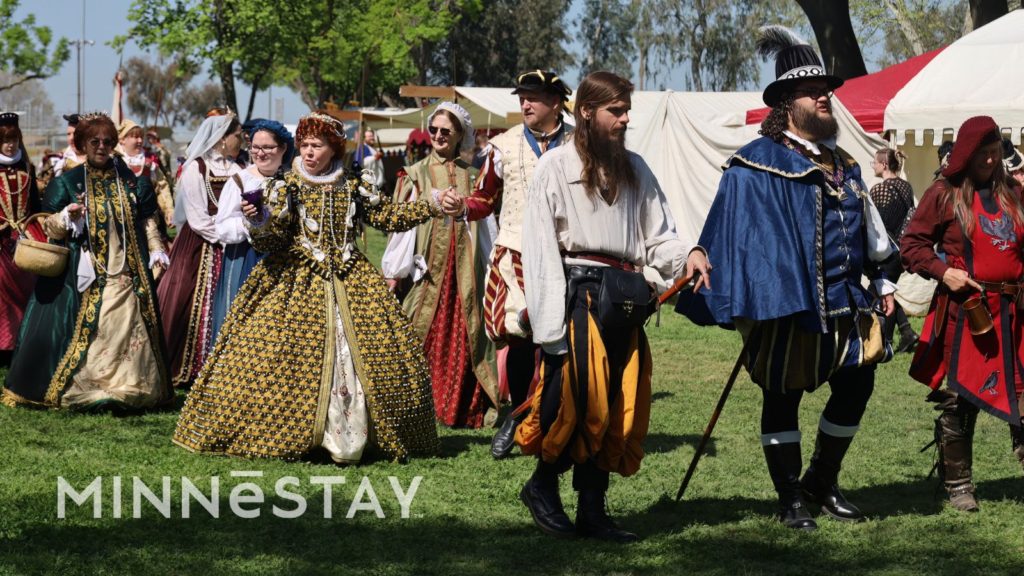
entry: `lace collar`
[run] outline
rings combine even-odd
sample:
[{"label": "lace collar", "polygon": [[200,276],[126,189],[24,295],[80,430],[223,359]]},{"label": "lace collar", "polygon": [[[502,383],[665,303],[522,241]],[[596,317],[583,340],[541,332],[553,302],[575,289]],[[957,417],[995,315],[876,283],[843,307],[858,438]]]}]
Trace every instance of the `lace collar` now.
[{"label": "lace collar", "polygon": [[344,167],[343,163],[336,160],[333,161],[328,171],[321,175],[312,175],[306,169],[302,161],[301,157],[296,157],[293,161],[292,168],[302,179],[315,184],[322,184],[333,183],[341,179],[344,174]]}]

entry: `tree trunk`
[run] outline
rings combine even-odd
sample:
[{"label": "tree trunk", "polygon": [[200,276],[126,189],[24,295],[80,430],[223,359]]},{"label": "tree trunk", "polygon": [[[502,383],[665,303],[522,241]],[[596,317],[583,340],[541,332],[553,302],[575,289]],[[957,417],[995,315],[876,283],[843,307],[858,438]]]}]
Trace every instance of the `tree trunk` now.
[{"label": "tree trunk", "polygon": [[848,0],[797,0],[810,22],[821,50],[825,68],[828,72],[845,80],[868,74],[852,25]]},{"label": "tree trunk", "polygon": [[923,44],[917,31],[913,24],[908,17],[905,3],[901,0],[887,0],[886,4],[890,12],[896,20],[906,39],[911,45],[914,55],[920,55],[925,52]]},{"label": "tree trunk", "polygon": [[1008,4],[1007,0],[969,0],[970,12],[973,25],[973,29],[977,29],[1007,14],[1008,12]]},{"label": "tree trunk", "polygon": [[238,110],[236,93],[234,81],[233,66],[233,62],[220,62],[217,66],[224,96],[225,103],[232,111],[237,112]]}]

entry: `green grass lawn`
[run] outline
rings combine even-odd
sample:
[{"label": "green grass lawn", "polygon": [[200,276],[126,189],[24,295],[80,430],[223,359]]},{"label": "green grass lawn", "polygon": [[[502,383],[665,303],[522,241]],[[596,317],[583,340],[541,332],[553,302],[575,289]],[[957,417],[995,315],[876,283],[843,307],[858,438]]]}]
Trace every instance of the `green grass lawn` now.
[{"label": "green grass lawn", "polygon": [[[935,452],[918,450],[931,439],[934,413],[924,399],[926,388],[908,379],[906,354],[879,369],[875,392],[841,478],[846,494],[872,518],[854,526],[822,519],[817,533],[790,531],[771,519],[776,501],[759,446],[759,390],[742,374],[683,502],[672,500],[740,346],[737,334],[717,329],[698,329],[681,317],[666,312],[660,328],[649,327],[655,363],[652,420],[643,467],[632,479],[613,478],[608,503],[613,514],[645,539],[629,547],[586,540],[557,541],[538,533],[516,495],[535,464],[524,456],[495,462],[488,453],[491,430],[442,430],[442,455],[401,465],[381,462],[346,468],[315,462],[289,463],[194,455],[170,444],[177,410],[139,416],[85,415],[0,408],[0,572],[14,574],[480,574],[949,574],[1019,574],[1024,564],[1024,479],[1011,453],[1006,425],[983,413],[978,422],[975,473],[982,512],[968,516],[943,507],[935,479],[926,479]],[[102,518],[93,519],[91,505],[79,507],[67,500],[66,519],[57,518],[57,477],[63,477],[79,491],[97,476],[103,477]],[[215,518],[193,501],[190,518],[182,518],[181,477],[186,477],[208,495],[211,476],[220,477],[220,518]],[[232,514],[227,497],[234,486],[252,479],[268,495],[258,518],[242,519]],[[133,518],[131,479],[137,477],[159,495],[164,476],[171,477],[171,518],[165,518],[144,499],[140,518]],[[306,514],[293,520],[273,516],[271,505],[294,510],[295,502],[275,495],[274,483],[291,475],[301,483],[288,489],[309,499]],[[802,414],[805,459],[810,456],[818,417],[829,392],[825,389],[805,397]],[[379,500],[385,519],[363,509],[345,517],[365,475]],[[334,486],[332,519],[323,518],[323,486],[309,483],[314,476],[345,476],[346,484]],[[395,476],[404,490],[417,475],[423,479],[404,519],[388,478]],[[112,477],[122,477],[122,518],[113,518]],[[575,503],[567,477],[561,490],[571,516]],[[262,478],[233,478],[231,471],[260,471]],[[379,237],[372,235],[371,254],[379,254]]]}]

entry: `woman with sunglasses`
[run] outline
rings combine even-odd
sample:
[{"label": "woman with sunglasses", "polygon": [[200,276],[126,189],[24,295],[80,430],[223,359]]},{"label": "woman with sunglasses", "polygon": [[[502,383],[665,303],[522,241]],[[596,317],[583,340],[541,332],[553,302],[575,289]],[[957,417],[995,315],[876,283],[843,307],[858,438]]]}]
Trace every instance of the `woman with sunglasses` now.
[{"label": "woman with sunglasses", "polygon": [[3,396],[3,404],[88,410],[106,407],[117,409],[144,409],[164,404],[173,398],[164,357],[151,269],[165,267],[168,262],[158,230],[159,210],[150,180],[136,177],[128,166],[112,153],[119,140],[112,119],[100,113],[82,116],[74,135],[76,148],[86,151],[86,162],[62,174],[48,185],[41,208],[52,213],[42,225],[49,239],[66,242],[71,251],[63,272],[56,277],[39,277],[25,314]]},{"label": "woman with sunglasses", "polygon": [[[393,281],[403,276],[412,276],[413,285],[403,303],[416,333],[422,339],[431,371],[435,410],[438,419],[447,426],[479,428],[485,424],[485,413],[499,405],[493,345],[486,336],[482,322],[483,279],[490,250],[491,237],[486,227],[458,218],[449,218],[424,223],[415,230],[415,241],[397,234],[391,238],[382,271]],[[459,157],[461,150],[472,150],[474,133],[469,113],[457,104],[442,101],[427,120],[432,151],[425,159],[405,168],[396,185],[396,196],[399,201],[430,198],[440,202],[449,194],[465,197],[472,193],[472,179],[468,164]]]},{"label": "woman with sunglasses", "polygon": [[210,111],[198,130],[187,150],[187,158],[176,187],[175,222],[178,232],[170,251],[171,265],[157,287],[173,385],[177,387],[189,387],[202,367],[213,341],[213,303],[222,270],[223,250],[215,225],[221,193],[227,181],[242,168],[236,161],[244,142],[243,131],[235,115],[226,109],[215,108]]},{"label": "woman with sunglasses", "polygon": [[241,201],[252,246],[268,255],[258,263],[239,292],[207,364],[189,394],[172,441],[195,452],[293,460],[318,451],[340,464],[353,464],[375,456],[398,461],[435,454],[439,448],[426,363],[407,320],[376,269],[358,249],[356,239],[363,222],[386,231],[402,231],[442,214],[438,203],[426,198],[411,203],[395,204],[383,198],[366,171],[356,182],[345,177],[343,125],[331,116],[317,112],[300,119],[295,133],[300,153],[291,170],[265,187],[261,206]]},{"label": "woman with sunglasses", "polygon": [[237,292],[255,265],[264,256],[253,248],[241,206],[243,196],[253,199],[262,199],[262,192],[266,185],[275,178],[280,179],[283,172],[289,168],[294,154],[294,141],[290,132],[279,122],[263,119],[254,119],[246,124],[249,144],[249,156],[252,163],[249,167],[235,174],[227,181],[221,194],[215,221],[216,232],[223,249],[223,261],[221,274],[214,300],[210,347],[214,343]]}]

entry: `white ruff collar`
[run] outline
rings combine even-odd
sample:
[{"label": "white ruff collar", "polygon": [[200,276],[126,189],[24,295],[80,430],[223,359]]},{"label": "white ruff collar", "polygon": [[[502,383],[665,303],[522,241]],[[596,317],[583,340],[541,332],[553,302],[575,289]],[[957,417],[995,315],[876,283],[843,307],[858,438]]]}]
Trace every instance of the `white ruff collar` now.
[{"label": "white ruff collar", "polygon": [[21,161],[23,155],[20,147],[16,152],[16,154],[12,157],[6,156],[0,153],[0,165],[10,166]]},{"label": "white ruff collar", "polygon": [[333,161],[328,171],[321,175],[312,175],[306,169],[302,161],[301,157],[296,157],[293,161],[293,169],[305,180],[311,183],[320,184],[332,183],[340,179],[344,174],[343,163],[336,160]]},{"label": "white ruff collar", "polygon": [[822,155],[819,146],[824,146],[831,151],[835,150],[837,146],[836,136],[832,136],[817,142],[812,142],[801,137],[786,129],[783,133],[791,139],[801,144],[811,152],[816,155]]},{"label": "white ruff collar", "polygon": [[126,163],[131,166],[139,166],[145,164],[145,155],[144,151],[136,155],[130,156],[126,154],[123,157]]}]

